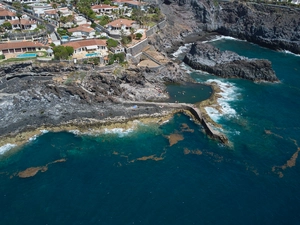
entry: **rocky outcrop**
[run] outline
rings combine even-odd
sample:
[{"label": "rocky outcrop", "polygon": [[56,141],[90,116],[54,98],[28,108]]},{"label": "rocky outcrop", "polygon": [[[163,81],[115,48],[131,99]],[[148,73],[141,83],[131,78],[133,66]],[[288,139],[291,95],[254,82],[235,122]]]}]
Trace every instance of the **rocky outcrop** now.
[{"label": "rocky outcrop", "polygon": [[[28,62],[29,63],[18,63],[2,65],[0,72],[0,137],[9,133],[15,133],[43,126],[54,126],[76,120],[80,121],[109,120],[109,118],[119,118],[127,119],[139,117],[141,115],[146,115],[150,116],[174,110],[167,107],[161,108],[154,105],[139,106],[133,110],[132,104],[125,102],[136,101],[152,101],[165,100],[169,97],[166,91],[165,81],[176,82],[190,81],[191,79],[189,75],[180,69],[178,65],[170,63],[159,70],[146,68],[130,67],[126,70],[119,66],[102,68],[89,65],[84,65],[45,63],[41,64]],[[49,74],[46,78],[42,74]]]},{"label": "rocky outcrop", "polygon": [[193,44],[189,53],[185,57],[183,61],[193,68],[199,70],[205,71],[212,74],[225,78],[241,78],[250,80],[255,81],[260,81],[277,82],[278,80],[271,66],[271,62],[267,60],[253,59],[249,59],[245,57],[237,55],[236,53],[228,51],[223,52],[216,48],[211,45],[198,42]]}]

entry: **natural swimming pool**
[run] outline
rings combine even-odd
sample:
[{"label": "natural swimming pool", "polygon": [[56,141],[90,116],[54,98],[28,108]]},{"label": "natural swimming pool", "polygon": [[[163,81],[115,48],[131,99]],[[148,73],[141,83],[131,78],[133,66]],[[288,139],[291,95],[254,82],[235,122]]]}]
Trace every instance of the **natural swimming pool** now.
[{"label": "natural swimming pool", "polygon": [[87,53],[86,56],[89,57],[98,56],[98,53]]},{"label": "natural swimming pool", "polygon": [[37,56],[37,54],[35,53],[23,53],[25,54],[20,54],[16,57],[19,58],[32,58]]}]

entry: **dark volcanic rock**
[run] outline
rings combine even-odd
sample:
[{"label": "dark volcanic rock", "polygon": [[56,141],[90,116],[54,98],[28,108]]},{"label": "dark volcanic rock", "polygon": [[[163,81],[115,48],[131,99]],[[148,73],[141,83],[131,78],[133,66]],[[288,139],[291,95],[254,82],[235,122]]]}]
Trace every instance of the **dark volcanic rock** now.
[{"label": "dark volcanic rock", "polygon": [[274,82],[279,81],[275,74],[271,66],[271,62],[267,60],[253,59],[249,59],[245,57],[237,55],[236,53],[228,51],[223,52],[216,48],[211,45],[198,42],[192,45],[190,52],[185,56],[184,61],[186,63],[195,69],[202,70],[215,75],[226,78],[241,78],[250,80],[255,81],[265,81]]}]

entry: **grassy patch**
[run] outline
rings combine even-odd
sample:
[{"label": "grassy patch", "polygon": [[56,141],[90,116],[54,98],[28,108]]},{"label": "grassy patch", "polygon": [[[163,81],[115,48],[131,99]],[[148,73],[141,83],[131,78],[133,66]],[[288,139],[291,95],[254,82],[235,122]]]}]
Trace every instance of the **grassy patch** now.
[{"label": "grassy patch", "polygon": [[9,58],[11,59],[4,60],[1,62],[0,63],[1,64],[3,64],[11,62],[15,62],[26,61],[31,61],[36,59],[34,58]]}]

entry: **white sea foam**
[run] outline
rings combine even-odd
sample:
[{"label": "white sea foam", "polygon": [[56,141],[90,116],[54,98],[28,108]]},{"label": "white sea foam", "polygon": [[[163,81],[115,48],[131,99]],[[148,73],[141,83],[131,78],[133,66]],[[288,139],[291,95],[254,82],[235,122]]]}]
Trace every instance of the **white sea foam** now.
[{"label": "white sea foam", "polygon": [[216,122],[222,117],[225,117],[230,118],[238,116],[236,111],[230,106],[230,102],[236,101],[239,94],[238,92],[239,88],[238,88],[233,84],[232,83],[219,80],[215,79],[210,79],[205,82],[207,84],[215,83],[220,87],[221,91],[219,94],[221,96],[217,101],[220,107],[221,112],[220,112],[214,107],[213,106],[207,107],[205,109],[209,116]]},{"label": "white sea foam", "polygon": [[130,128],[129,129],[117,128],[109,129],[105,128],[104,131],[105,134],[116,134],[120,137],[123,137],[134,131],[134,129]]},{"label": "white sea foam", "polygon": [[49,131],[44,129],[39,131],[42,131],[40,132],[44,134],[49,132]]},{"label": "white sea foam", "polygon": [[210,40],[204,41],[201,43],[205,43],[212,42],[222,40],[231,40],[242,41],[244,40],[237,39],[229,36],[225,36],[221,35],[222,36],[216,36]]},{"label": "white sea foam", "polygon": [[180,46],[177,51],[172,54],[174,57],[174,59],[178,57],[180,54],[185,53],[187,52],[192,44],[193,43],[190,43],[186,44],[184,46]]},{"label": "white sea foam", "polygon": [[17,146],[16,144],[14,144],[8,143],[0,147],[0,155],[2,155],[6,152]]},{"label": "white sea foam", "polygon": [[78,135],[82,133],[78,130],[69,130],[68,132],[72,133],[76,135]]},{"label": "white sea foam", "polygon": [[32,141],[36,140],[38,136],[39,135],[34,135],[34,136],[29,138],[28,140],[29,142]]},{"label": "white sea foam", "polygon": [[282,50],[281,52],[288,54],[294,55],[295,56],[300,57],[300,54],[296,54],[287,50]]}]

